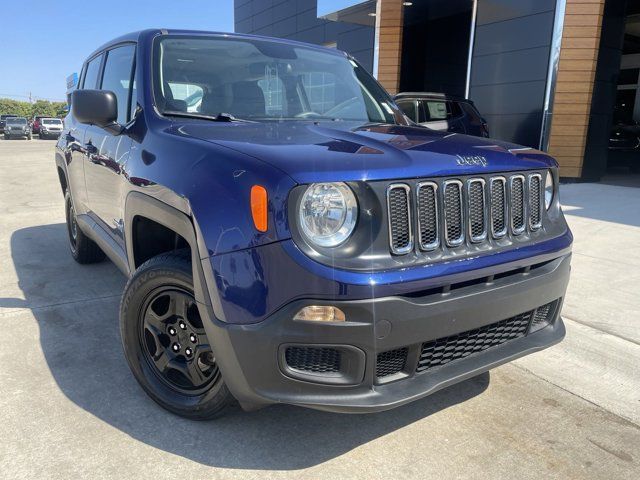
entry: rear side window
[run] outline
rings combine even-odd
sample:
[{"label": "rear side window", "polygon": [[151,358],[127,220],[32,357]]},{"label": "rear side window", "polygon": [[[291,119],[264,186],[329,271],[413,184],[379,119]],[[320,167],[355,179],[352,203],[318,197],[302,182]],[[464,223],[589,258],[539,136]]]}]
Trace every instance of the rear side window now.
[{"label": "rear side window", "polygon": [[422,102],[425,116],[425,121],[441,121],[454,119],[462,116],[463,114],[461,107],[457,102],[441,100],[425,100]]},{"label": "rear side window", "polygon": [[433,100],[424,100],[423,105],[426,117],[424,121],[439,121],[448,119],[447,105],[447,101]]},{"label": "rear side window", "polygon": [[126,124],[128,120],[129,106],[129,95],[132,77],[132,71],[135,53],[135,45],[127,45],[110,50],[107,55],[102,82],[101,89],[112,91],[116,95],[118,110],[118,123],[122,124]]},{"label": "rear side window", "polygon": [[401,100],[396,102],[397,106],[414,122],[418,122],[417,114],[416,109],[417,102],[410,100],[405,100],[403,101]]},{"label": "rear side window", "polygon": [[88,63],[83,83],[83,89],[97,89],[97,82],[99,74],[102,59],[102,55],[99,55]]}]

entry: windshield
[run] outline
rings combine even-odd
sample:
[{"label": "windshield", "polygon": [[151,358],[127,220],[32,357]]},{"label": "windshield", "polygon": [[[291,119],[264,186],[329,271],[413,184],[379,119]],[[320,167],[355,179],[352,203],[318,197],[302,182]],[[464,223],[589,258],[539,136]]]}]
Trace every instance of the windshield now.
[{"label": "windshield", "polygon": [[384,123],[397,123],[396,118],[403,121],[387,94],[362,67],[345,56],[312,48],[265,40],[206,37],[183,37],[173,36],[159,39],[155,46],[155,67],[154,90],[156,102],[161,113],[189,113],[214,116],[224,112],[238,118],[259,121],[282,120],[336,120]]},{"label": "windshield", "polygon": [[7,124],[18,124],[23,125],[27,123],[27,122],[26,118],[8,118],[6,121]]},{"label": "windshield", "polygon": [[43,119],[41,122],[46,125],[61,125],[62,123],[63,122],[59,119]]}]

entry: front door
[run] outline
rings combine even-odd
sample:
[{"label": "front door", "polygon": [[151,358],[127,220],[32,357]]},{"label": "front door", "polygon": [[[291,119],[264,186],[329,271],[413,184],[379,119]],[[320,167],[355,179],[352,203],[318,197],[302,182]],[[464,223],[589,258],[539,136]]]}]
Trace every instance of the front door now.
[{"label": "front door", "polygon": [[[88,126],[84,138],[84,147],[86,151],[85,174],[90,215],[122,245],[123,241],[123,192],[126,180],[123,176],[124,166],[128,159],[132,141],[126,134],[117,135],[96,126]],[[118,108],[118,123],[125,126],[130,118],[130,88],[132,81],[135,53],[135,45],[128,44],[110,50],[106,53],[100,89],[111,91],[116,95]]]}]

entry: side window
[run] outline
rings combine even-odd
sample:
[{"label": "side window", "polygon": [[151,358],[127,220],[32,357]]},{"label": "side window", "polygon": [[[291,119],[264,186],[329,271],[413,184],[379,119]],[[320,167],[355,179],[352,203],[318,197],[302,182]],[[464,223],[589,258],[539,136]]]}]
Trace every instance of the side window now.
[{"label": "side window", "polygon": [[101,62],[103,56],[99,55],[88,63],[84,77],[82,89],[94,89],[98,88],[97,83]]},{"label": "side window", "polygon": [[135,54],[135,45],[127,45],[108,51],[102,80],[101,89],[112,91],[116,95],[118,110],[118,123],[122,124],[126,124],[128,120],[129,106],[129,94],[131,83],[133,62]]},{"label": "side window", "polygon": [[448,113],[447,104],[445,101],[435,100],[426,100],[422,102],[424,107],[426,117],[426,121],[440,121],[448,119]]},{"label": "side window", "polygon": [[418,122],[418,119],[416,109],[416,102],[412,100],[400,100],[396,102],[396,103],[399,108],[414,122]]}]

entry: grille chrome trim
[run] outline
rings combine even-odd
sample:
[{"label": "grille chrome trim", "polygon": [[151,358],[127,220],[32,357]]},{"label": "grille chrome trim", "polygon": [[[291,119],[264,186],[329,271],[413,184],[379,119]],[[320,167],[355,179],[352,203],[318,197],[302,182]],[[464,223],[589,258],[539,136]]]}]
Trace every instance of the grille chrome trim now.
[{"label": "grille chrome trim", "polygon": [[[386,196],[388,220],[389,237],[389,241],[391,252],[397,255],[403,255],[408,253],[413,250],[413,239],[411,207],[411,198],[409,185],[402,183],[393,183],[388,186],[386,190]],[[390,198],[391,192],[396,189],[403,189],[405,192],[407,207],[407,224],[409,240],[407,245],[401,248],[396,248],[394,245],[394,230],[392,224],[391,203]]]},{"label": "grille chrome trim", "polygon": [[[544,202],[543,193],[542,180],[542,176],[538,173],[533,174],[529,175],[529,189],[528,204],[530,209],[529,220],[529,226],[532,230],[536,230],[542,227],[542,210]],[[534,212],[534,205],[533,199],[534,193],[532,185],[535,178],[538,182],[538,207],[537,212]],[[534,214],[538,214],[537,215],[538,222],[534,222]]]},{"label": "grille chrome trim", "polygon": [[[490,212],[491,232],[494,239],[502,238],[507,234],[508,226],[508,214],[507,207],[508,203],[507,199],[506,182],[506,178],[502,176],[497,177],[491,177],[489,182],[491,195],[491,201]],[[495,230],[495,222],[493,198],[493,186],[495,182],[501,182],[502,198],[502,218],[503,228],[499,230]]]},{"label": "grille chrome trim", "polygon": [[[473,178],[467,181],[467,201],[465,206],[468,211],[467,218],[467,225],[469,238],[472,243],[478,243],[484,241],[487,237],[487,209],[486,186],[485,180],[481,178]],[[478,235],[473,235],[473,217],[475,213],[472,206],[472,186],[478,183],[481,185],[482,201],[481,211],[480,212],[482,216],[482,232]]]},{"label": "grille chrome trim", "polygon": [[[526,183],[524,175],[518,174],[510,177],[509,180],[510,216],[510,224],[512,233],[517,236],[525,232],[527,223],[526,219],[525,194],[526,196],[525,187],[525,183]],[[521,201],[520,205],[522,217],[522,226],[516,227],[514,222],[515,216],[515,206],[513,190],[514,192],[514,184],[516,180],[520,180],[522,189],[521,196]]]},{"label": "grille chrome trim", "polygon": [[[465,236],[463,205],[463,185],[461,181],[454,179],[446,180],[443,184],[443,199],[444,221],[444,235],[447,246],[452,247],[456,247],[463,244]],[[458,188],[458,200],[459,223],[460,235],[454,239],[449,238],[449,220],[447,215],[450,211],[451,206],[447,204],[446,196],[449,185],[456,185]]]},{"label": "grille chrome trim", "polygon": [[[418,244],[421,250],[426,251],[430,251],[435,249],[439,246],[440,242],[439,216],[438,211],[438,187],[437,183],[430,181],[417,183],[416,190],[416,199],[417,213],[416,215],[418,223]],[[429,243],[425,244],[423,240],[421,217],[421,213],[424,207],[420,204],[420,191],[426,187],[430,187],[433,189],[434,199],[434,218],[435,240]]]}]

